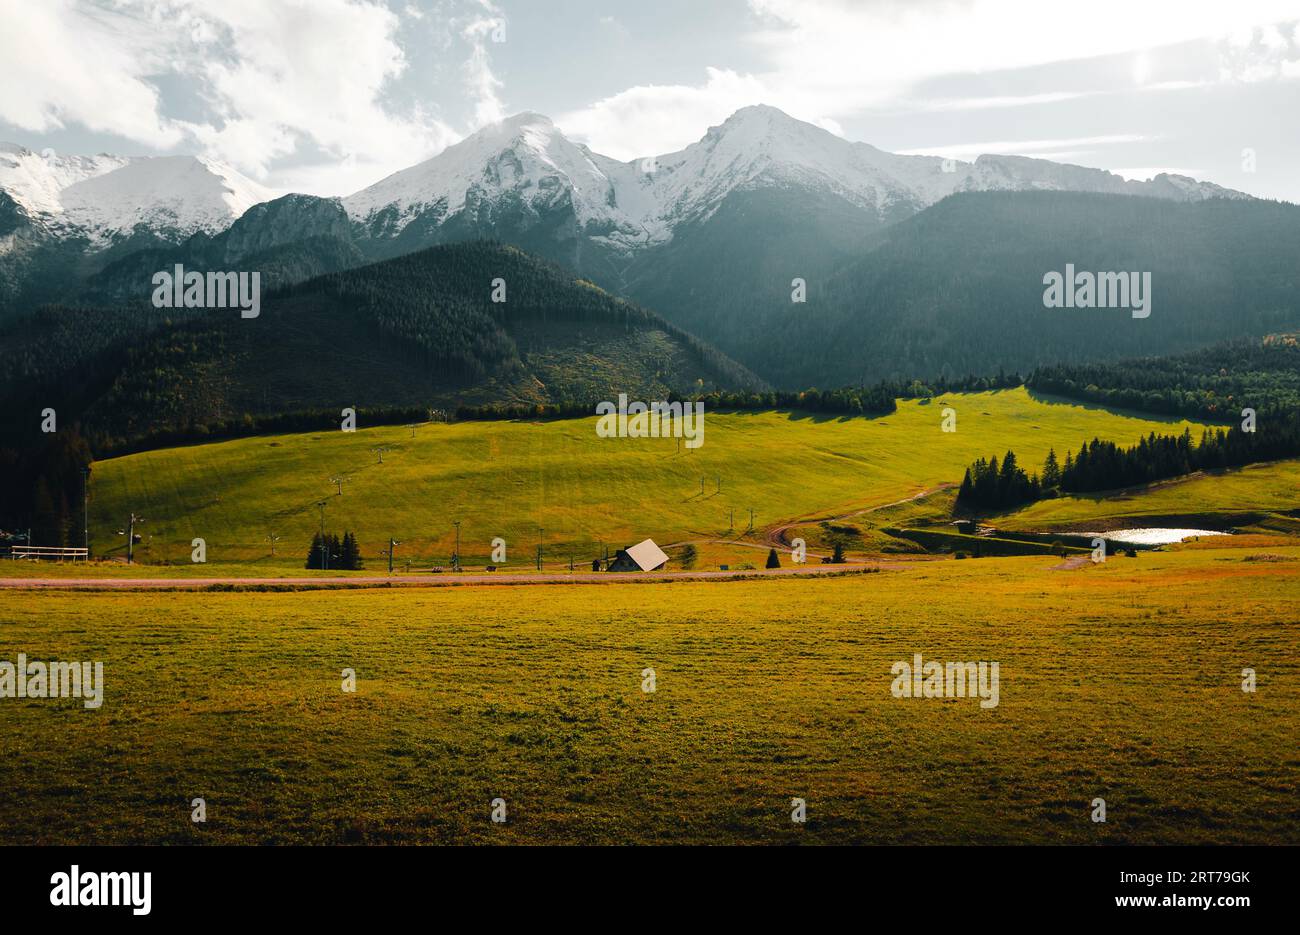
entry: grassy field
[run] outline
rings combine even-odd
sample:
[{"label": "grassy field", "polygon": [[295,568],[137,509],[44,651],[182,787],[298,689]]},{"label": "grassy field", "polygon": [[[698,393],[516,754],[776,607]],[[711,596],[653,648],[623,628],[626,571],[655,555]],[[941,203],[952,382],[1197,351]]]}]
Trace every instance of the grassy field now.
[{"label": "grassy field", "polygon": [[[462,520],[462,553],[469,562],[487,562],[493,536],[507,539],[509,565],[531,564],[540,537],[550,562],[594,556],[603,543],[612,549],[651,536],[663,543],[727,535],[732,510],[738,535],[745,530],[753,507],[756,529],[787,520],[890,503],[944,483],[957,482],[970,461],[1014,449],[1023,464],[1037,468],[1051,446],[1061,455],[1096,435],[1129,444],[1150,431],[1179,432],[1187,423],[1118,414],[1093,407],[1035,399],[1021,389],[979,394],[956,394],[930,402],[901,401],[898,412],[883,418],[838,419],[795,413],[708,413],[703,446],[691,452],[672,439],[599,439],[594,418],[535,424],[521,422],[430,424],[411,432],[403,427],[255,438],[147,452],[95,464],[91,485],[91,537],[97,554],[122,555],[121,530],[131,510],[145,517],[138,560],[188,564],[193,537],[206,539],[209,562],[255,562],[264,566],[302,565],[324,499],[328,529],[355,531],[372,570],[390,534],[401,541],[397,555],[446,564],[453,548],[455,519]],[[958,412],[957,432],[941,432],[941,410],[949,405]],[[270,559],[268,534],[281,536],[277,559]],[[329,481],[334,474],[347,477],[341,497]],[[382,465],[372,449],[386,445]]]},{"label": "grassy field", "polygon": [[1010,516],[993,520],[999,527],[1014,530],[1061,530],[1086,526],[1103,530],[1150,525],[1180,525],[1180,519],[1193,516],[1198,524],[1213,523],[1212,527],[1255,525],[1285,533],[1300,533],[1300,519],[1285,515],[1300,512],[1300,461],[1293,460],[1264,464],[1257,464],[1210,474],[1198,474],[1157,483],[1136,492],[1072,496],[1038,502]]},{"label": "grassy field", "polygon": [[[284,593],[0,593],[0,658],[104,660],[106,701],[97,711],[68,700],[3,699],[5,730],[0,733],[0,843],[250,842],[1048,842],[1300,842],[1300,547],[1273,551],[1288,561],[1252,562],[1241,549],[1151,553],[1072,571],[1049,571],[1056,560],[1034,557],[915,563],[875,574],[836,579],[586,586],[503,588]],[[976,699],[892,698],[890,665],[915,653],[934,660],[1000,662],[1000,705],[983,710]],[[207,801],[208,823],[191,824],[189,802],[198,795]],[[791,798],[808,800],[808,824],[790,822]],[[1258,671],[1258,693],[1241,692],[1241,669]],[[1107,823],[1089,820],[1094,797],[1107,800]],[[508,822],[489,821],[490,801],[507,802]],[[357,670],[357,692],[340,690],[344,667]],[[657,692],[640,690],[646,667],[656,671]]]},{"label": "grassy field", "polygon": [[[397,565],[448,564],[458,518],[467,563],[485,564],[493,535],[508,540],[507,571],[528,571],[540,538],[549,567],[652,536],[666,546],[678,571],[683,541],[697,544],[697,568],[765,564],[767,534],[889,559],[878,572],[837,578],[280,592],[0,592],[0,659],[103,660],[107,697],[98,711],[71,700],[0,699],[0,843],[170,843],[1300,843],[1300,518],[1300,460],[1190,477],[1106,497],[1060,497],[990,521],[1007,531],[1143,525],[1236,526],[1251,533],[1079,566],[1044,555],[947,561],[884,529],[911,529],[912,539],[949,535],[954,483],[973,459],[1012,450],[1031,469],[1097,435],[1123,443],[1186,426],[1035,397],[1020,390],[904,402],[886,419],[830,419],[795,413],[709,413],[702,449],[678,451],[674,439],[598,439],[591,420],[439,424],[257,438],[149,452],[95,464],[90,521],[97,554],[124,552],[117,532],[130,510],[145,517],[136,556],[150,566],[0,564],[0,577],[49,576],[298,576],[323,498],[330,531],[355,530],[373,575],[388,534],[400,540]],[[917,654],[939,662],[998,661],[1001,703],[987,710],[975,698],[895,699],[890,666]],[[209,564],[188,563],[192,537],[207,539]],[[808,824],[789,821],[793,797],[807,800]],[[192,798],[207,799],[208,822],[189,821]],[[941,410],[958,410],[958,432],[940,432]],[[1258,692],[1240,691],[1244,667],[1257,670]],[[507,801],[507,823],[489,820],[494,798]],[[1095,797],[1107,800],[1107,823],[1089,819]],[[357,692],[341,691],[343,669],[356,669]],[[643,669],[655,669],[657,691],[642,692]],[[280,535],[275,559],[265,536]]]}]

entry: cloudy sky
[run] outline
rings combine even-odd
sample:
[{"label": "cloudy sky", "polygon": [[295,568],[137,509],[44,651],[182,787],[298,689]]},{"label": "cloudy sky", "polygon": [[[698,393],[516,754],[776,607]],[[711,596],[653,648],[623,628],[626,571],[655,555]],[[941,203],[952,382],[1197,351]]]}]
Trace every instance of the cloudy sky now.
[{"label": "cloudy sky", "polygon": [[766,102],[845,137],[893,150],[970,158],[982,152],[1017,153],[1105,168],[1136,179],[1171,170],[1267,197],[1300,202],[1300,0],[1092,0],[1067,4],[1046,0],[514,0],[0,0],[0,140],[63,153],[202,154],[218,158],[277,190],[344,195],[434,154],[485,123],[526,109],[550,115],[567,134],[610,156],[627,159],[679,150],[741,106]]}]

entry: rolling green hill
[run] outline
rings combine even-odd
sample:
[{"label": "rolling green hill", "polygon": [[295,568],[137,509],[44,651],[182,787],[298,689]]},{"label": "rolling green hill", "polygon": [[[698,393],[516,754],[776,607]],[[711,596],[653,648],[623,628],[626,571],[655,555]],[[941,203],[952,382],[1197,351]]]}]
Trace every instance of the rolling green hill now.
[{"label": "rolling green hill", "polygon": [[[509,564],[530,565],[540,537],[550,561],[590,558],[603,543],[614,548],[651,536],[662,543],[726,535],[731,509],[741,533],[753,507],[758,531],[782,521],[890,503],[959,478],[972,459],[1014,447],[1026,462],[1041,463],[1050,447],[1062,452],[1095,435],[1129,444],[1151,431],[1179,431],[1190,423],[1132,416],[1047,398],[1032,398],[1024,388],[990,393],[955,394],[931,401],[903,401],[889,417],[842,419],[787,412],[708,413],[703,446],[679,451],[673,439],[599,438],[591,420],[431,423],[417,427],[366,427],[363,416],[358,431],[251,437],[226,442],[145,452],[96,463],[92,475],[91,534],[95,550],[121,552],[120,530],[130,510],[145,517],[143,560],[188,561],[192,537],[204,537],[211,562],[268,560],[268,534],[281,535],[277,563],[300,564],[319,520],[316,502],[325,500],[327,528],[355,530],[372,568],[389,534],[402,541],[397,555],[446,564],[453,546],[452,520],[461,520],[466,560],[485,561],[493,536],[507,539]],[[948,405],[958,411],[958,432],[940,431],[941,410]],[[348,477],[341,496],[329,480],[336,475]],[[371,449],[385,446],[382,463]]]}]

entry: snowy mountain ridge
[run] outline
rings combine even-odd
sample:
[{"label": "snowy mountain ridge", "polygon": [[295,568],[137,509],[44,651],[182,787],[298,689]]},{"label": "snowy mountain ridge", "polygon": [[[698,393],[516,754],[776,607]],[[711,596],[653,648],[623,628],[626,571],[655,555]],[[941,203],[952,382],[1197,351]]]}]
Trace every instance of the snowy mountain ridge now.
[{"label": "snowy mountain ridge", "polygon": [[31,220],[59,237],[85,236],[94,246],[102,246],[119,236],[129,235],[138,225],[184,237],[200,231],[217,234],[253,206],[273,198],[274,193],[221,162],[197,156],[125,157],[102,154],[91,156],[59,155],[47,150],[44,155],[14,144],[0,143],[0,189],[10,196]]},{"label": "snowy mountain ridge", "polygon": [[485,128],[434,157],[341,200],[349,215],[376,236],[393,236],[418,217],[437,226],[460,214],[508,202],[540,214],[567,201],[582,232],[592,240],[623,251],[668,242],[679,225],[705,221],[732,191],[771,186],[816,189],[834,194],[883,220],[898,213],[914,213],[955,192],[993,190],[1052,190],[1114,193],[1188,200],[1248,196],[1182,176],[1160,175],[1149,181],[1130,181],[1106,171],[1017,156],[984,155],[972,162],[885,152],[865,143],[851,142],[764,104],[741,109],[697,142],[677,152],[623,162],[593,152],[569,139],[546,117],[526,112]]},{"label": "snowy mountain ridge", "polygon": [[[509,213],[513,225],[569,209],[579,236],[622,255],[669,242],[683,225],[706,222],[732,192],[769,187],[833,194],[882,222],[913,214],[958,191],[1043,190],[1114,193],[1193,201],[1214,197],[1249,198],[1244,194],[1182,176],[1159,175],[1148,181],[1129,181],[1107,171],[1018,156],[984,155],[970,163],[933,156],[892,154],[865,143],[851,142],[764,104],[742,108],[683,150],[624,162],[604,156],[568,139],[547,117],[529,111],[488,126],[434,156],[339,200],[365,238],[380,241],[398,236],[415,221],[422,230],[435,230],[457,217],[477,226]],[[64,156],[0,142],[0,186],[34,222],[57,237],[86,237],[94,250],[143,227],[181,239],[196,232],[219,233],[251,207],[270,200],[275,194],[227,165],[204,157]]]}]

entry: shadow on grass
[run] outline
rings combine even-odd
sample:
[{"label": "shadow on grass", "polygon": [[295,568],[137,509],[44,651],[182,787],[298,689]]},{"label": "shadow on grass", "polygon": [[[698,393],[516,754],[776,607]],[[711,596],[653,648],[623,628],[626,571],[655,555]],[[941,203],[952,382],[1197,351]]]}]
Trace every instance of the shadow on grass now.
[{"label": "shadow on grass", "polygon": [[1092,411],[1100,411],[1123,416],[1172,425],[1187,421],[1197,425],[1217,425],[1217,423],[1209,423],[1179,415],[1171,415],[1141,410],[1106,405],[1101,403],[1045,393],[1027,387],[1028,394],[1032,400],[1047,406],[1065,406]]}]

